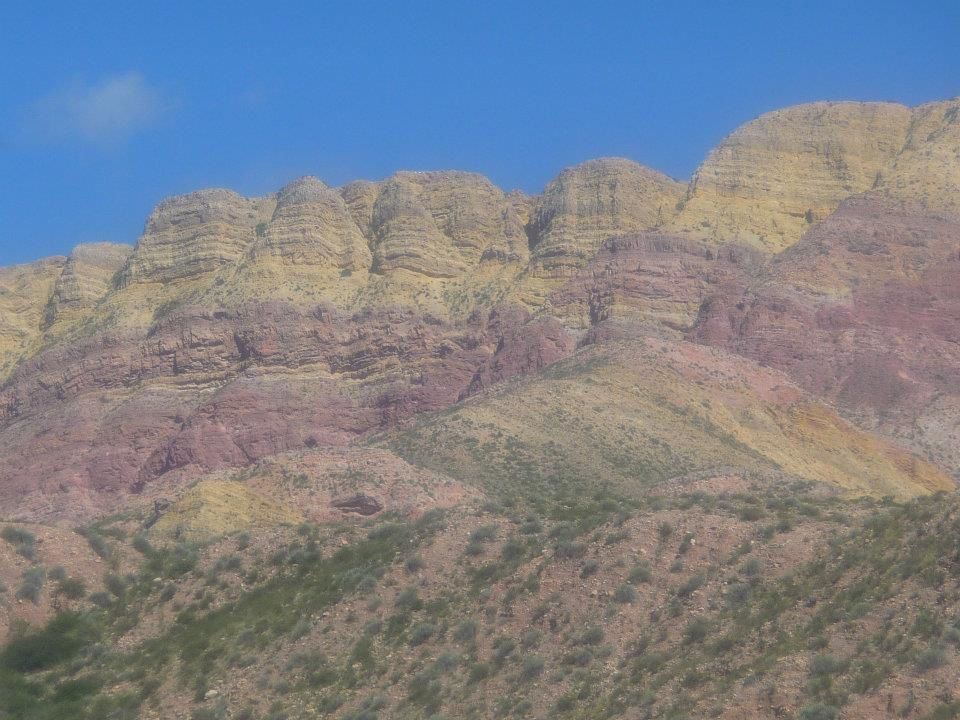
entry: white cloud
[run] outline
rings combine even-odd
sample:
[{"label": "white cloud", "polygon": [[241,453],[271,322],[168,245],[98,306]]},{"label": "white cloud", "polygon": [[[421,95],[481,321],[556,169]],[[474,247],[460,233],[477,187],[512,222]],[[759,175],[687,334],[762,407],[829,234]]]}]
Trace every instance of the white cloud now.
[{"label": "white cloud", "polygon": [[22,129],[29,138],[40,141],[80,140],[102,146],[108,146],[123,142],[131,136],[155,123],[168,107],[161,93],[136,72],[108,77],[97,83],[88,85],[77,83],[41,98],[28,108],[23,119]]}]

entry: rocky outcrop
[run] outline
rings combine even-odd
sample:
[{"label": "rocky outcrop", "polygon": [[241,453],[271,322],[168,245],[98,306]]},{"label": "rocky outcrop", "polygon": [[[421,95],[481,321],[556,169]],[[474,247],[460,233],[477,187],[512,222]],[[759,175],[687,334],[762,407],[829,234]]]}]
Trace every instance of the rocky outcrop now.
[{"label": "rocky outcrop", "polygon": [[[135,249],[105,244],[78,247],[73,255],[0,271],[0,510],[40,517],[79,516],[131,491],[300,449],[348,446],[427,411],[440,410],[519,375],[550,374],[551,365],[588,345],[609,348],[644,338],[674,345],[684,338],[715,346],[697,359],[735,353],[776,368],[810,393],[837,405],[863,429],[878,430],[960,474],[960,297],[960,220],[955,212],[960,161],[960,103],[953,101],[916,108],[874,103],[820,103],[767,114],[735,131],[709,156],[688,188],[626,159],[598,159],[566,170],[537,197],[503,192],[480,175],[458,172],[401,172],[381,182],[358,181],[334,190],[315,178],[301,178],[269,197],[250,199],[225,190],[207,190],[166,200],[154,210]],[[777,421],[819,432],[847,431],[831,415],[789,407]],[[837,464],[850,447],[879,449],[859,436],[855,444],[835,449]],[[794,467],[821,462],[797,452]]]},{"label": "rocky outcrop", "polygon": [[693,336],[700,341],[720,345],[784,371],[809,390],[840,404],[865,427],[880,429],[960,474],[960,243],[960,216],[930,214],[916,201],[895,201],[877,193],[844,201],[836,213],[810,231],[801,242],[771,262],[760,280],[740,294],[714,294],[705,304]]},{"label": "rocky outcrop", "polygon": [[133,248],[127,245],[110,243],[80,244],[71,253],[56,284],[50,301],[46,309],[45,322],[47,326],[64,322],[90,311],[113,288],[116,275],[124,266],[131,254]]},{"label": "rocky outcrop", "polygon": [[889,168],[883,171],[878,186],[884,192],[895,197],[920,200],[929,210],[944,210],[956,213],[960,212],[960,98],[945,102],[933,103],[917,107],[913,111],[905,146]]},{"label": "rocky outcrop", "polygon": [[[374,257],[373,272],[388,274],[400,269],[434,278],[453,278],[489,258],[517,261],[526,257],[526,235],[512,199],[508,200],[503,192],[481,176],[467,173],[432,172],[428,173],[399,173],[382,184],[372,208],[370,227]],[[359,217],[363,207],[362,194],[352,195]]]},{"label": "rocky outcrop", "polygon": [[831,213],[843,198],[875,188],[905,143],[911,122],[911,110],[894,103],[858,103],[844,102],[801,105],[768,113],[737,129],[714,149],[697,171],[682,203],[682,213],[666,226],[669,231],[714,241],[749,243],[771,254],[794,244],[811,224]]},{"label": "rocky outcrop", "polygon": [[684,186],[662,174],[625,159],[606,158],[587,162],[564,170],[559,177],[550,183],[538,199],[531,215],[532,269],[535,274],[547,277],[564,277],[584,266],[595,253],[603,241],[611,236],[637,232],[661,226],[675,214],[675,208],[684,191]]},{"label": "rocky outcrop", "polygon": [[[503,379],[534,370],[574,349],[561,328],[530,318],[525,311],[502,308],[457,327],[404,309],[345,316],[324,305],[306,310],[282,303],[265,303],[230,311],[181,310],[160,321],[145,340],[134,334],[102,334],[62,347],[54,347],[23,364],[0,392],[0,454],[9,460],[0,469],[0,506],[14,514],[25,508],[48,517],[83,511],[142,487],[172,470],[191,473],[244,465],[279,452],[307,447],[345,445],[371,432],[398,424],[420,412],[442,409],[457,401],[479,375]],[[511,344],[523,337],[522,352],[510,351]],[[483,372],[494,356],[496,371]]]},{"label": "rocky outcrop", "polygon": [[258,226],[258,238],[253,249],[253,260],[272,260],[284,265],[327,267],[351,271],[368,269],[372,260],[367,243],[341,195],[316,178],[306,177],[298,180],[285,187],[278,193],[276,207],[268,224]]},{"label": "rocky outcrop", "polygon": [[66,258],[54,257],[32,263],[0,269],[0,379],[5,378],[22,359],[36,350],[42,338],[42,328],[47,308],[58,280],[67,262]]},{"label": "rocky outcrop", "polygon": [[735,245],[714,247],[706,243],[656,233],[614,237],[604,242],[596,256],[585,269],[552,294],[549,303],[552,311],[568,325],[578,331],[590,330],[589,341],[647,334],[680,337],[694,326],[704,299],[718,293],[729,295],[739,293],[763,265],[762,254],[747,248]]},{"label": "rocky outcrop", "polygon": [[212,189],[171,198],[159,204],[148,218],[144,232],[133,253],[124,276],[124,281],[130,283],[165,283],[192,278],[213,272],[244,257],[255,241],[258,225],[269,220],[275,203],[273,199],[248,199],[228,190]]}]

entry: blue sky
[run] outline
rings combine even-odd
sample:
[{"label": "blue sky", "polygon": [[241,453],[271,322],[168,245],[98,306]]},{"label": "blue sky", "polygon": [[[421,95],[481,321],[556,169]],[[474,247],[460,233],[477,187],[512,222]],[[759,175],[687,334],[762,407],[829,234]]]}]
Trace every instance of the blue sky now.
[{"label": "blue sky", "polygon": [[475,2],[204,2],[6,2],[0,21],[0,266],[66,252],[79,241],[136,241],[150,208],[165,196],[208,186],[226,186],[247,194],[266,194],[299,175],[314,174],[335,185],[357,178],[379,179],[398,169],[464,169],[481,172],[502,186],[536,192],[563,167],[595,156],[622,155],[687,179],[708,150],[734,127],[769,109],[817,99],[893,100],[913,104],[960,95],[960,3],[955,0],[806,0],[647,2]]}]

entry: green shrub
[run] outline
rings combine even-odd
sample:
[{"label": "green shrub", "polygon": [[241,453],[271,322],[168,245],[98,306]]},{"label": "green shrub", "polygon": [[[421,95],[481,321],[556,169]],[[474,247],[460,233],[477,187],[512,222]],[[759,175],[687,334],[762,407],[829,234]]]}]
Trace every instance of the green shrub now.
[{"label": "green shrub", "polygon": [[492,668],[488,663],[482,662],[472,663],[468,672],[468,678],[470,682],[478,682],[487,678],[492,674]]},{"label": "green shrub", "polygon": [[540,630],[533,628],[524,633],[521,642],[522,646],[527,649],[537,647],[543,639],[543,634]]},{"label": "green shrub", "polygon": [[60,581],[55,591],[56,595],[65,597],[69,600],[79,600],[86,596],[87,591],[85,583],[82,578],[70,577],[72,578],[66,578]]},{"label": "green shrub", "polygon": [[496,538],[497,532],[497,527],[494,525],[486,525],[476,529],[470,534],[469,539],[470,542],[491,542]]},{"label": "green shrub", "polygon": [[511,655],[515,649],[517,644],[515,640],[507,636],[500,636],[493,642],[494,658],[500,662]]},{"label": "green shrub", "polygon": [[426,565],[422,557],[418,555],[412,555],[407,558],[404,564],[406,571],[410,573],[415,573],[425,568]]},{"label": "green shrub", "polygon": [[535,535],[543,532],[543,525],[537,518],[531,518],[524,522],[520,527],[521,534],[528,535]]},{"label": "green shrub", "polygon": [[422,707],[428,712],[436,711],[440,706],[440,695],[443,691],[443,687],[430,671],[415,674],[407,687],[407,700]]},{"label": "green shrub", "polygon": [[470,642],[474,640],[478,631],[478,626],[476,622],[472,620],[463,620],[456,628],[453,633],[453,637],[457,642],[464,643]]},{"label": "green shrub", "polygon": [[106,560],[110,558],[111,554],[111,549],[108,543],[104,537],[98,533],[93,531],[88,531],[84,534],[90,547],[97,555]]},{"label": "green shrub", "polygon": [[32,561],[36,556],[36,536],[28,530],[9,525],[4,527],[0,533],[0,537],[9,543],[13,545],[16,552],[25,558]]},{"label": "green shrub", "polygon": [[759,559],[755,558],[751,558],[746,561],[742,567],[741,572],[747,577],[751,578],[758,577],[762,572],[763,566]]},{"label": "green shrub", "polygon": [[684,644],[698,644],[703,642],[706,638],[710,631],[710,624],[705,618],[697,618],[688,624],[683,633]]},{"label": "green shrub", "polygon": [[839,716],[839,711],[837,707],[820,703],[806,705],[799,711],[798,720],[836,720]]},{"label": "green shrub", "polygon": [[398,593],[394,601],[394,606],[399,609],[412,611],[419,610],[422,606],[422,602],[415,587],[410,586]]},{"label": "green shrub", "polygon": [[669,522],[664,521],[659,524],[658,529],[658,537],[661,542],[664,542],[670,538],[673,533],[673,529]]},{"label": "green shrub", "polygon": [[916,660],[917,671],[924,672],[941,667],[946,663],[946,652],[944,646],[939,644],[935,644],[919,653]]},{"label": "green shrub", "polygon": [[589,646],[598,645],[603,641],[604,635],[603,630],[597,626],[592,626],[585,629],[575,637],[574,642],[578,645],[587,645]]},{"label": "green shrub", "polygon": [[148,538],[143,533],[139,533],[134,536],[132,543],[134,549],[144,555],[149,555],[153,550]]},{"label": "green shrub", "polygon": [[692,576],[677,589],[676,594],[678,598],[687,598],[703,586],[706,581],[706,577],[703,574],[699,573]]},{"label": "green shrub", "polygon": [[809,671],[812,676],[831,676],[840,672],[843,668],[843,663],[830,654],[821,654],[813,657],[810,664]]},{"label": "green shrub", "polygon": [[555,546],[554,555],[559,559],[575,559],[581,557],[586,551],[586,546],[581,543],[570,540],[559,540]]},{"label": "green shrub", "polygon": [[545,668],[545,661],[541,657],[534,655],[528,655],[523,658],[520,675],[525,680],[531,680],[540,676],[543,672]]},{"label": "green shrub", "polygon": [[409,645],[416,647],[428,641],[437,632],[437,626],[430,622],[424,622],[414,625],[410,632]]},{"label": "green shrub", "polygon": [[113,601],[109,593],[103,592],[97,592],[91,594],[88,599],[93,604],[98,607],[106,609],[112,605]]},{"label": "green shrub", "polygon": [[15,594],[17,599],[30,601],[34,604],[38,604],[44,584],[46,580],[46,570],[41,566],[35,566],[26,569],[21,577],[21,584]]},{"label": "green shrub", "polygon": [[67,575],[66,569],[61,565],[57,565],[50,569],[47,576],[50,580],[58,582],[64,580]]},{"label": "green shrub", "polygon": [[11,640],[0,653],[0,667],[17,672],[33,672],[47,668],[72,659],[97,639],[98,635],[95,627],[89,619],[78,613],[61,613],[53,618],[45,628]]},{"label": "green shrub", "polygon": [[501,557],[508,562],[520,559],[526,554],[526,546],[516,538],[511,538],[506,541],[501,549]]},{"label": "green shrub", "polygon": [[580,578],[586,578],[596,573],[600,567],[600,563],[595,559],[588,559],[583,562],[580,574]]},{"label": "green shrub", "polygon": [[621,584],[614,592],[614,600],[619,603],[624,604],[629,604],[634,602],[637,598],[637,592],[630,584]]},{"label": "green shrub", "polygon": [[649,564],[645,562],[641,562],[633,567],[627,577],[627,581],[633,584],[648,583],[651,579],[652,574]]}]

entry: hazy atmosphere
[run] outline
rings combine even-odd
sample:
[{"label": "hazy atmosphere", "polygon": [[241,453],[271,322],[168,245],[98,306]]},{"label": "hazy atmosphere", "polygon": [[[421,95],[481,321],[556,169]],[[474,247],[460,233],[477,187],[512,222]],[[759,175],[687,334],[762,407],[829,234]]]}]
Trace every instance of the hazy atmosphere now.
[{"label": "hazy atmosphere", "polygon": [[960,5],[944,1],[463,3],[5,3],[0,29],[0,720],[960,720]]}]

